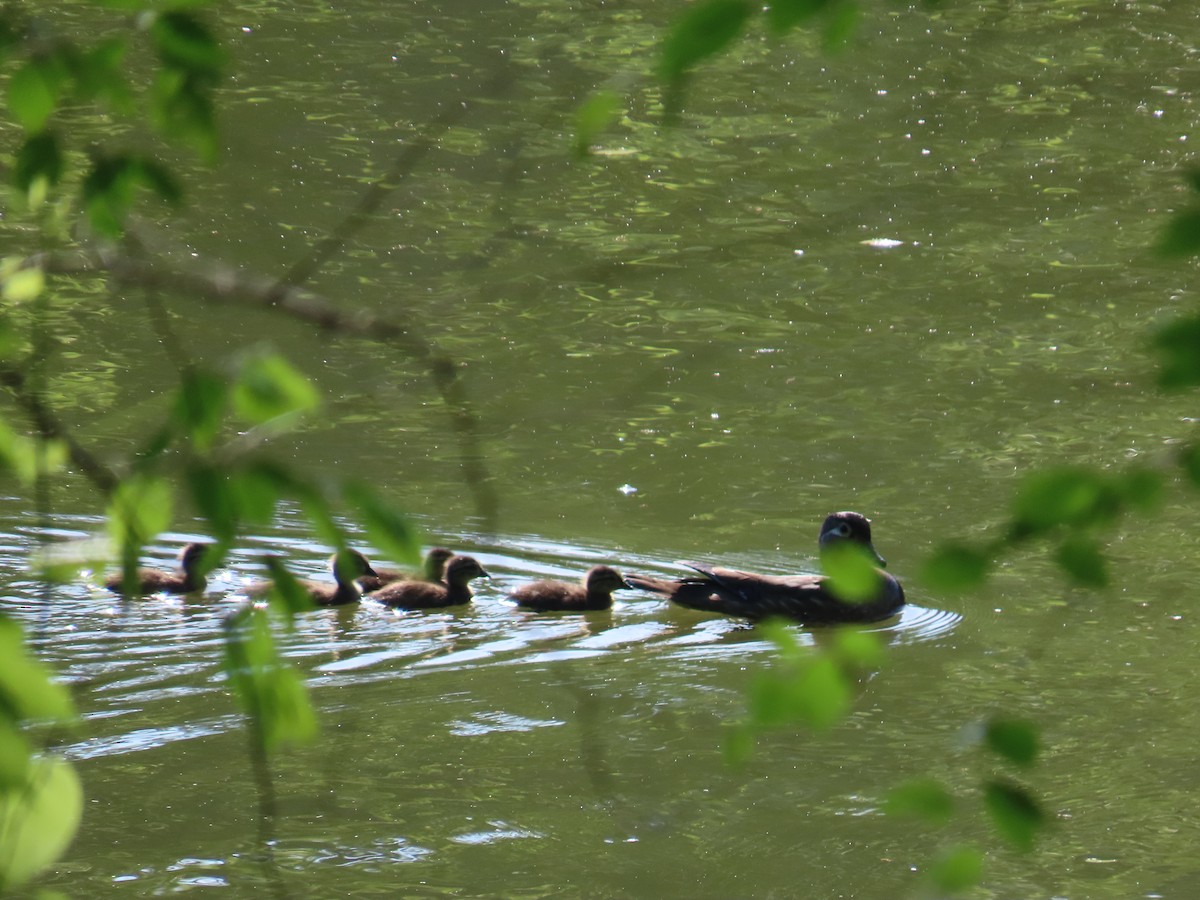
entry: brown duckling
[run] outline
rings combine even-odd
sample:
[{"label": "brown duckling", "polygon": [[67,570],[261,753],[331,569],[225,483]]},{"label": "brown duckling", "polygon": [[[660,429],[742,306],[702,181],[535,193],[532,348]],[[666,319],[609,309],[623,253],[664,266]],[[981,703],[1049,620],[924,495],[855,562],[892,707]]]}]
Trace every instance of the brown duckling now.
[{"label": "brown duckling", "polygon": [[387,584],[395,582],[416,580],[434,583],[443,581],[447,562],[454,554],[450,549],[436,547],[429,550],[425,555],[421,572],[415,573],[402,570],[374,567],[375,576],[366,575],[356,580],[364,593],[375,592]]},{"label": "brown duckling", "polygon": [[[358,550],[348,549],[330,556],[329,568],[335,579],[334,583],[309,580],[299,580],[300,586],[307,591],[314,604],[321,607],[342,606],[360,602],[362,594],[356,579],[363,577],[372,577],[376,575],[367,558]],[[263,597],[271,591],[274,582],[268,580],[253,583],[244,590],[249,597]]]},{"label": "brown duckling", "polygon": [[521,608],[540,611],[581,611],[611,609],[613,590],[632,587],[617,570],[608,566],[598,565],[588,570],[580,584],[572,584],[559,581],[543,580],[524,585],[512,592],[509,596]]},{"label": "brown duckling", "polygon": [[[182,594],[203,591],[207,582],[201,565],[208,543],[191,542],[182,547],[177,556],[180,568],[175,572],[144,568],[137,569],[137,589],[139,596],[161,592]],[[116,593],[124,594],[126,590],[122,574],[118,573],[105,578],[105,588]]]},{"label": "brown duckling", "polygon": [[399,581],[385,586],[369,595],[373,599],[393,608],[410,609],[429,609],[464,604],[470,601],[473,596],[468,583],[476,577],[490,577],[486,570],[472,557],[455,555],[446,562],[445,580],[441,583],[432,583],[424,581]]},{"label": "brown duckling", "polygon": [[[876,569],[878,588],[874,596],[857,603],[836,596],[825,575],[770,576],[686,562],[701,575],[672,581],[643,576],[629,575],[627,580],[634,587],[664,595],[674,602],[693,609],[755,619],[777,616],[808,624],[827,624],[876,621],[895,615],[905,604],[904,592],[899,582],[881,568]],[[819,547],[823,555],[838,546],[854,545],[860,547],[881,566],[887,563],[873,548],[869,519],[856,512],[838,512],[826,517],[819,534]]]}]

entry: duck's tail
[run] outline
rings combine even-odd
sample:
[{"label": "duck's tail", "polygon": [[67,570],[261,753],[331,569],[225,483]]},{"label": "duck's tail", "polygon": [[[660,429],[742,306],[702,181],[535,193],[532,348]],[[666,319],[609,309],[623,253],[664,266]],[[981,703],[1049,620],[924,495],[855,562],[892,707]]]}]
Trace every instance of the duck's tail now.
[{"label": "duck's tail", "polygon": [[631,574],[625,576],[625,581],[633,588],[654,593],[670,596],[678,589],[678,582],[647,576]]}]

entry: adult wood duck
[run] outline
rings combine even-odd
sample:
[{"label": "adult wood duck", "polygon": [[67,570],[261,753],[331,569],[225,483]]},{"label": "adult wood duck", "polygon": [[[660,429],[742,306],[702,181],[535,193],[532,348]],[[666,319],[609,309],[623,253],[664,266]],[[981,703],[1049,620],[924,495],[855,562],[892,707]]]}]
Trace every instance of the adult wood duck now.
[{"label": "adult wood duck", "polygon": [[[876,621],[895,615],[906,602],[900,582],[881,568],[876,569],[878,589],[875,595],[859,602],[843,599],[834,593],[827,577],[819,575],[769,576],[695,563],[684,563],[701,574],[674,581],[631,575],[626,578],[632,586],[667,596],[671,600],[689,608],[753,619],[779,616],[807,624],[827,624]],[[818,545],[823,556],[838,546],[857,545],[883,567],[887,563],[873,548],[869,519],[856,512],[838,512],[827,517],[821,528]]]},{"label": "adult wood duck", "polygon": [[[161,592],[182,594],[203,591],[206,585],[206,577],[202,570],[202,560],[208,544],[193,542],[185,545],[177,555],[179,569],[174,572],[145,568],[137,569],[136,586],[138,595],[146,595]],[[108,590],[122,594],[127,593],[122,573],[106,577],[105,586]]]},{"label": "adult wood duck", "polygon": [[452,551],[445,548],[436,547],[429,550],[424,558],[422,569],[418,574],[402,570],[374,567],[375,576],[367,575],[356,579],[364,594],[375,591],[392,582],[418,580],[428,582],[441,582],[444,576],[447,562],[454,555]]},{"label": "adult wood duck", "polygon": [[477,577],[490,577],[488,572],[473,557],[456,555],[447,560],[444,583],[434,583],[423,581],[397,581],[371,593],[369,597],[390,607],[404,609],[431,609],[468,603],[473,598],[469,582]]},{"label": "adult wood duck", "polygon": [[[308,594],[314,604],[321,607],[342,606],[360,602],[362,594],[356,579],[364,577],[374,577],[376,573],[365,555],[356,550],[348,549],[340,553],[334,553],[329,560],[329,568],[335,579],[334,583],[309,580],[298,580],[299,584]],[[255,583],[246,588],[245,593],[252,597],[260,597],[270,593],[274,583],[268,580]]]},{"label": "adult wood duck", "polygon": [[559,581],[543,580],[521,586],[510,594],[509,598],[522,608],[541,611],[577,611],[602,610],[612,608],[612,591],[631,586],[618,571],[608,566],[593,566],[584,576],[580,584],[572,584]]}]

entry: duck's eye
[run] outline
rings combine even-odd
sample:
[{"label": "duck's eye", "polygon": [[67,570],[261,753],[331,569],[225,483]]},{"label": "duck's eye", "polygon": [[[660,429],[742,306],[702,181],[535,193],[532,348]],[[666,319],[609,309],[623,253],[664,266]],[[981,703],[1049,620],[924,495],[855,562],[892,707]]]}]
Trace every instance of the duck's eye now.
[{"label": "duck's eye", "polygon": [[849,525],[845,523],[839,523],[834,530],[835,534],[840,537],[849,537],[851,533],[851,529]]}]

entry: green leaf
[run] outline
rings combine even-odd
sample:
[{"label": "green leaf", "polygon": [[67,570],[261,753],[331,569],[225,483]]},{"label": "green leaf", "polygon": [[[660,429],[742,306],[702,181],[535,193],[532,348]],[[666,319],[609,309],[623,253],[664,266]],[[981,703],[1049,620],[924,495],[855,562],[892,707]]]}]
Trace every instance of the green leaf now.
[{"label": "green leaf", "polygon": [[920,578],[935,589],[947,591],[963,591],[977,586],[984,581],[989,565],[988,555],[976,548],[961,544],[948,543],[940,546],[926,562]]},{"label": "green leaf", "polygon": [[1190,316],[1176,319],[1157,330],[1152,343],[1159,353],[1161,367],[1158,382],[1164,390],[1179,390],[1200,385],[1200,316]]},{"label": "green leaf", "polygon": [[1179,213],[1169,220],[1157,244],[1157,253],[1169,257],[1191,256],[1200,250],[1200,210],[1189,209]]},{"label": "green leaf", "polygon": [[233,386],[232,396],[234,408],[240,416],[257,424],[283,416],[293,416],[315,410],[319,404],[318,394],[309,381],[281,356],[274,354],[259,354],[246,361]]},{"label": "green leaf", "polygon": [[119,236],[138,187],[148,188],[169,202],[177,202],[183,192],[169,171],[155,161],[128,154],[112,156],[99,155],[92,161],[92,168],[84,178],[82,191],[85,208],[92,226],[105,235]]},{"label": "green leaf", "polygon": [[379,497],[378,489],[356,481],[347,481],[343,486],[342,492],[346,501],[354,506],[373,543],[388,556],[401,564],[419,565],[421,561],[421,535],[415,526],[402,514]]},{"label": "green leaf", "polygon": [[71,721],[76,714],[67,688],[52,679],[50,671],[27,652],[20,627],[7,618],[0,618],[0,709],[14,722],[31,720],[64,723]]},{"label": "green leaf", "polygon": [[724,49],[740,35],[755,8],[745,0],[700,0],[677,17],[662,45],[658,71],[663,80],[674,81],[679,79],[698,63]]},{"label": "green leaf", "polygon": [[579,158],[587,157],[590,148],[596,141],[600,134],[611,125],[622,110],[622,98],[617,93],[610,91],[597,91],[589,96],[576,111],[573,148],[574,155]]},{"label": "green leaf", "polygon": [[12,182],[20,190],[27,193],[32,193],[39,182],[50,186],[58,184],[62,177],[65,167],[65,162],[55,133],[51,130],[45,130],[28,136],[18,149],[12,172]]},{"label": "green leaf", "polygon": [[823,45],[826,52],[835,52],[845,47],[858,29],[862,11],[857,3],[844,0],[834,4],[825,26],[822,31]]},{"label": "green leaf", "polygon": [[797,670],[787,669],[762,674],[751,683],[749,694],[749,721],[755,727],[760,728],[795,723],[801,723],[818,730],[827,729],[845,717],[851,708],[852,692],[848,679],[836,661],[825,655],[818,655],[808,661]]},{"label": "green leaf", "polygon": [[884,806],[885,813],[889,815],[916,817],[937,825],[944,825],[951,819],[955,806],[955,798],[942,783],[932,778],[919,778],[904,783],[893,789],[887,796]]},{"label": "green leaf", "polygon": [[287,743],[308,742],[316,734],[317,722],[302,679],[279,658],[266,613],[262,609],[248,608],[240,615],[228,620],[225,644],[227,674],[237,699],[252,721],[264,749],[270,752]]},{"label": "green leaf", "polygon": [[801,23],[812,18],[833,4],[834,0],[775,0],[766,7],[767,30],[778,36],[785,33]]},{"label": "green leaf", "polygon": [[849,542],[832,543],[822,551],[821,558],[822,567],[828,576],[831,590],[840,598],[849,602],[862,602],[870,600],[877,596],[880,590],[880,579],[875,558],[862,546]]},{"label": "green leaf", "polygon": [[1115,485],[1127,505],[1142,512],[1153,512],[1161,505],[1164,493],[1164,477],[1162,473],[1144,466],[1137,466],[1129,469],[1119,476]]},{"label": "green leaf", "polygon": [[1187,445],[1180,451],[1178,460],[1185,473],[1195,487],[1200,487],[1200,444]]},{"label": "green leaf", "polygon": [[161,59],[166,65],[191,72],[208,74],[215,78],[224,64],[224,54],[208,27],[195,16],[188,13],[175,11],[159,13],[151,20],[149,32]]},{"label": "green leaf", "polygon": [[970,889],[981,883],[983,875],[983,854],[977,847],[960,845],[940,853],[930,866],[928,872],[929,879],[938,891],[947,894],[959,893]]},{"label": "green leaf", "polygon": [[267,556],[263,561],[267,568],[272,585],[270,600],[272,608],[286,621],[292,623],[296,614],[306,612],[316,608],[312,596],[292,573],[287,570],[282,560],[273,556]]},{"label": "green leaf", "polygon": [[45,283],[44,274],[40,267],[21,268],[5,278],[0,289],[0,296],[9,302],[20,303],[31,301],[42,293]]},{"label": "green leaf", "polygon": [[1046,825],[1046,817],[1039,804],[1024,787],[1008,781],[993,780],[985,785],[984,798],[986,808],[994,826],[1004,839],[1021,851],[1032,850],[1037,833]]},{"label": "green leaf", "polygon": [[163,479],[151,476],[135,476],[122,482],[111,497],[108,510],[109,532],[114,542],[120,545],[145,544],[169,527],[171,521],[173,493],[170,485]]},{"label": "green leaf", "polygon": [[1095,540],[1082,535],[1072,535],[1065,539],[1058,549],[1056,556],[1058,564],[1078,586],[1090,588],[1103,588],[1109,584],[1106,560],[1098,544]]},{"label": "green leaf", "polygon": [[1058,525],[1089,526],[1106,523],[1113,519],[1120,508],[1120,497],[1099,473],[1080,467],[1056,467],[1038,471],[1025,478],[1015,498],[1014,525],[1018,537],[1042,533]]},{"label": "green leaf", "polygon": [[71,764],[57,757],[42,757],[33,762],[25,785],[0,793],[0,832],[5,838],[0,844],[0,890],[7,892],[23,885],[57,861],[70,843],[78,828],[83,809],[83,792],[78,778]]},{"label": "green leaf", "polygon": [[43,56],[27,60],[9,79],[7,99],[9,110],[18,123],[28,132],[38,132],[42,130],[58,105],[68,74],[62,60],[55,56]]},{"label": "green leaf", "polygon": [[985,726],[984,739],[990,749],[1002,757],[1020,766],[1029,766],[1034,762],[1039,752],[1038,732],[1034,725],[1027,722],[1011,719],[997,718],[989,721]]},{"label": "green leaf", "polygon": [[220,429],[229,401],[229,389],[225,379],[213,373],[197,369],[190,369],[184,373],[172,411],[173,424],[186,435],[198,449],[205,450],[210,449]]},{"label": "green leaf", "polygon": [[874,632],[850,626],[835,629],[833,634],[832,645],[826,652],[831,653],[836,662],[849,674],[856,670],[875,669],[884,663],[885,647],[880,635]]},{"label": "green leaf", "polygon": [[133,95],[124,79],[123,65],[127,47],[126,39],[112,38],[101,42],[93,48],[79,55],[73,60],[74,78],[79,95],[85,99],[102,98],[115,110],[126,114],[133,109]]}]

